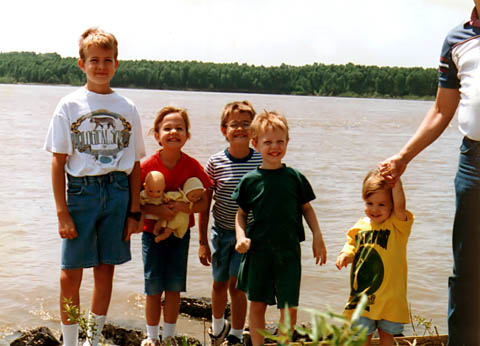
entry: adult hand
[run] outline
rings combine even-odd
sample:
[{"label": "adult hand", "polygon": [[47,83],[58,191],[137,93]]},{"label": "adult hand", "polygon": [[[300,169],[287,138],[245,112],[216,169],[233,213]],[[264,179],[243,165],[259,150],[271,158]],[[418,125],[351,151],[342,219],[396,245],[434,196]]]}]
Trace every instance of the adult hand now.
[{"label": "adult hand", "polygon": [[396,154],[387,159],[378,165],[380,173],[386,180],[389,185],[394,186],[397,180],[398,180],[405,170],[407,165],[405,161],[401,157],[400,155]]}]

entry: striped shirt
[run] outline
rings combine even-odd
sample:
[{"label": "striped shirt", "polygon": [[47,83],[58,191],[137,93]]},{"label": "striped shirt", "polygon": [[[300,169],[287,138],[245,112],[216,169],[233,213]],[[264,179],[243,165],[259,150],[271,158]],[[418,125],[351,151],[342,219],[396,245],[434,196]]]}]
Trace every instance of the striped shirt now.
[{"label": "striped shirt", "polygon": [[[252,149],[247,157],[240,159],[235,158],[231,156],[227,149],[213,155],[209,158],[205,171],[213,182],[212,190],[214,191],[213,197],[214,203],[212,210],[215,225],[223,229],[235,231],[235,216],[238,209],[238,205],[231,197],[236,186],[244,175],[260,166],[262,162],[262,158],[260,154]],[[253,223],[253,217],[250,212],[247,219],[247,227]]]}]

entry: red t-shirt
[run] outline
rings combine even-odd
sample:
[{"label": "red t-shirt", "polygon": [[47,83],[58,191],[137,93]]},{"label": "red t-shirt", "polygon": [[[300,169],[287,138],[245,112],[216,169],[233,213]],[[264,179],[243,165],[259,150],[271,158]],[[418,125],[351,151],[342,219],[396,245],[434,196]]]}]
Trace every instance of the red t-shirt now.
[{"label": "red t-shirt", "polygon": [[[157,152],[145,160],[141,164],[141,178],[142,186],[148,172],[156,170],[160,172],[164,175],[166,184],[165,192],[172,191],[178,191],[179,188],[182,189],[185,182],[188,178],[195,177],[200,179],[204,188],[208,190],[213,184],[201,165],[197,160],[182,152],[182,155],[179,161],[174,168],[170,170],[166,168],[162,161],[159,150]],[[155,220],[145,219],[144,231],[152,232]],[[195,225],[194,217],[191,213],[190,215],[189,228]]]}]

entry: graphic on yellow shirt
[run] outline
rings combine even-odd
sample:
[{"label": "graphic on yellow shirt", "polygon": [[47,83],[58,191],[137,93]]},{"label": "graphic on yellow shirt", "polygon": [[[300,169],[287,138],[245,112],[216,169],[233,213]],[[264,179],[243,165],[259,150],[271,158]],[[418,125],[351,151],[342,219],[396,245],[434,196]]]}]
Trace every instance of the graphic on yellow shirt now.
[{"label": "graphic on yellow shirt", "polygon": [[358,248],[353,261],[350,281],[351,285],[351,294],[352,300],[347,303],[346,309],[355,309],[360,299],[361,294],[364,293],[368,296],[368,304],[365,310],[369,311],[369,306],[375,302],[375,294],[382,284],[384,277],[384,264],[380,255],[372,245],[376,244],[384,249],[387,249],[390,230],[374,230],[358,233],[356,236],[356,241]]}]

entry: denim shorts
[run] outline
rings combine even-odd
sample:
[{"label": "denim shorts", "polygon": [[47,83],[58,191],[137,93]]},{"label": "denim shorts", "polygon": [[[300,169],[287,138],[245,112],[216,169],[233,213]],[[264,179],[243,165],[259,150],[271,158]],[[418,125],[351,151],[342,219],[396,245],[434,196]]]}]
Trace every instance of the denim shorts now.
[{"label": "denim shorts", "polygon": [[235,250],[236,235],[234,230],[226,230],[217,226],[213,226],[211,232],[212,262],[212,268],[213,278],[215,282],[227,282],[230,277],[237,277],[242,255]]},{"label": "denim shorts", "polygon": [[377,328],[381,329],[384,332],[393,335],[397,335],[402,333],[404,328],[404,323],[391,322],[387,320],[373,320],[367,317],[362,316],[357,320],[356,324],[367,328],[367,334],[370,335],[374,333]]},{"label": "denim shorts", "polygon": [[187,231],[183,238],[178,238],[172,235],[166,239],[157,243],[154,241],[155,235],[149,232],[143,232],[142,239],[142,248],[144,267],[145,294],[150,295],[160,294],[164,291],[177,292],[186,292],[186,283],[189,243],[190,239],[190,230]]},{"label": "denim shorts", "polygon": [[130,193],[128,176],[122,172],[113,172],[105,175],[94,176],[75,177],[68,175],[67,192],[67,204],[68,210],[74,222],[78,236],[73,239],[62,239],[61,269],[73,269],[93,267],[102,264],[109,264],[113,265],[125,263],[131,259],[130,242],[123,241],[123,233],[125,225]]}]

